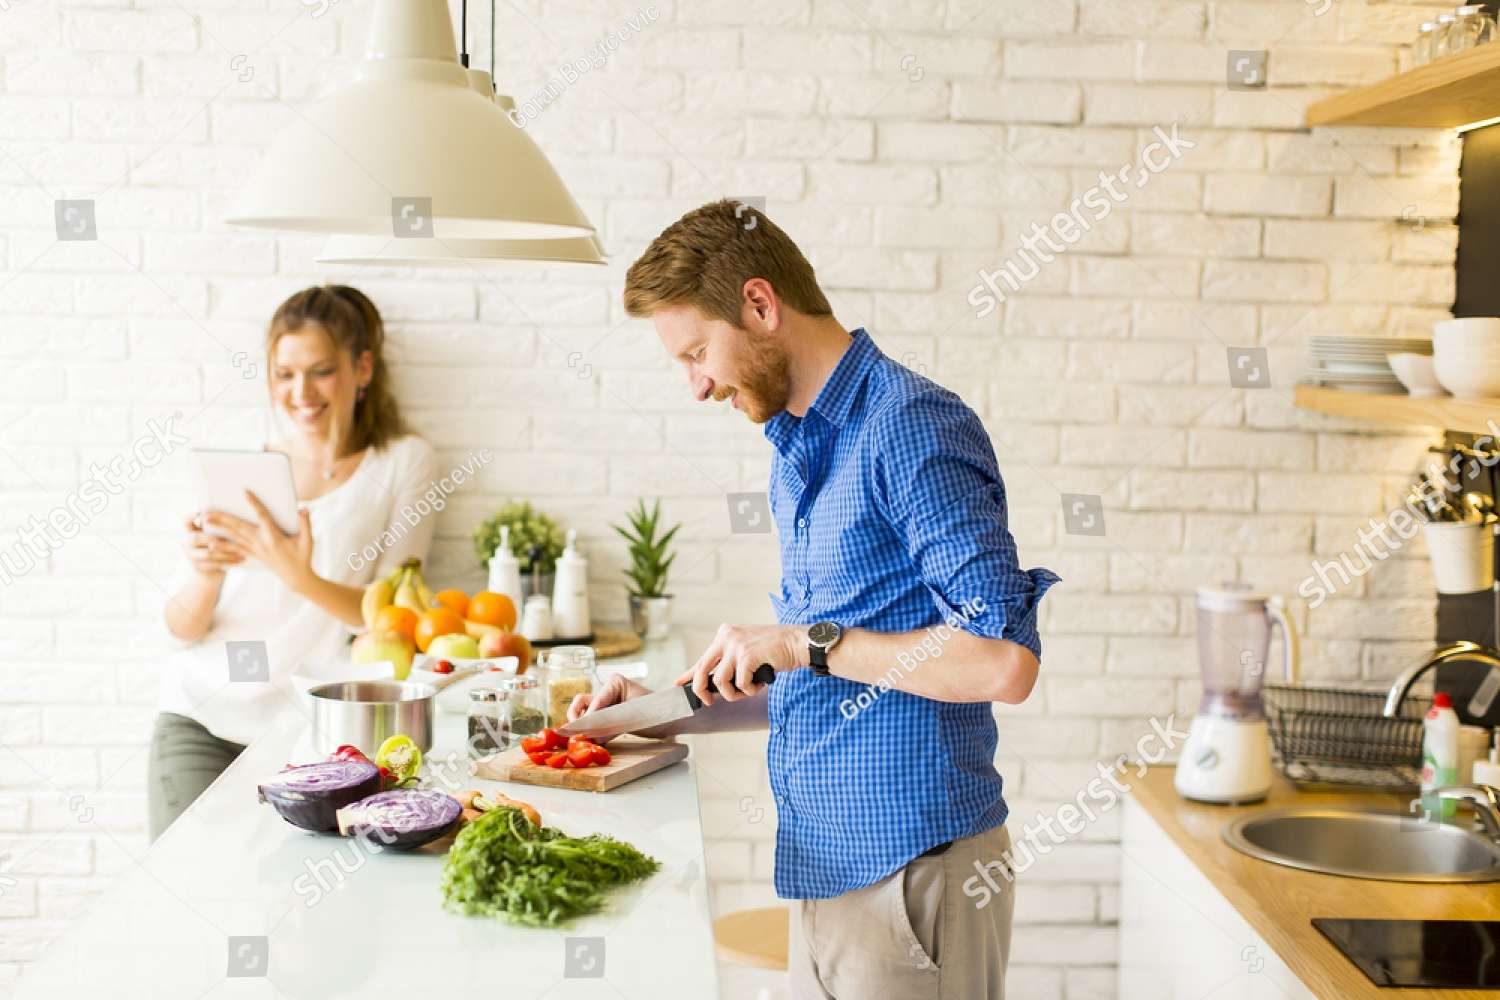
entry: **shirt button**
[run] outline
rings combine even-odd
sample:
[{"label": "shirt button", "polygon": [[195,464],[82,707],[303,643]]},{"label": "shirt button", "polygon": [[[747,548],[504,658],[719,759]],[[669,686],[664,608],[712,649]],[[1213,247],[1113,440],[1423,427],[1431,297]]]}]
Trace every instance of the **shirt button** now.
[{"label": "shirt button", "polygon": [[776,798],[777,805],[785,805],[786,801],[785,796],[778,795]]},{"label": "shirt button", "polygon": [[797,524],[799,528],[806,528],[806,518],[799,518]]}]

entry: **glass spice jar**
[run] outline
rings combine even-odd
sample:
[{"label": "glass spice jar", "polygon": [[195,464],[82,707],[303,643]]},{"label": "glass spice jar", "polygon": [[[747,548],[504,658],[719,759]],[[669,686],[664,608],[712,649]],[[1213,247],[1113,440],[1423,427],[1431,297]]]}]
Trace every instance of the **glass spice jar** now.
[{"label": "glass spice jar", "polygon": [[547,725],[547,708],[541,686],[535,676],[515,676],[504,678],[501,683],[501,688],[508,693],[510,708],[510,728],[512,740],[517,740],[534,735]]},{"label": "glass spice jar", "polygon": [[510,723],[510,701],[508,692],[489,687],[473,688],[469,693],[470,701],[468,713],[468,748],[471,757],[480,758],[487,757],[506,749],[511,745],[512,737]]},{"label": "glass spice jar", "polygon": [[556,646],[547,651],[543,663],[543,675],[546,683],[547,727],[556,728],[566,723],[569,706],[577,694],[591,694],[594,688],[595,668],[595,654],[592,647],[583,645]]}]

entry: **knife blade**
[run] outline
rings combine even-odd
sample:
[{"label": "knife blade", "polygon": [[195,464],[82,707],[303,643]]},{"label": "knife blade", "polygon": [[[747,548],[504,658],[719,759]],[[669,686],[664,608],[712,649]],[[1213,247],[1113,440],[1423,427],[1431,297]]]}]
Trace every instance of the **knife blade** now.
[{"label": "knife blade", "polygon": [[[588,713],[555,729],[560,736],[583,735],[593,737],[610,737],[665,724],[689,717],[704,705],[690,686],[675,686]],[[751,677],[755,683],[769,685],[774,681],[775,669],[769,664],[761,664]],[[717,689],[711,677],[707,684],[708,691],[717,693]]]}]

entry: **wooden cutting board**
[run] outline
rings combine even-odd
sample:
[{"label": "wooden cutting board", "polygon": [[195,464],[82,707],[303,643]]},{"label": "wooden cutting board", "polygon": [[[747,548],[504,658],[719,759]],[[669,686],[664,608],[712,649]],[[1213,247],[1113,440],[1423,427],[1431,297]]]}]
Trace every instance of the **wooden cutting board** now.
[{"label": "wooden cutting board", "polygon": [[672,741],[649,740],[623,736],[611,740],[607,747],[611,754],[609,765],[580,768],[557,768],[533,764],[519,746],[476,762],[474,772],[478,777],[512,782],[599,792],[608,790],[664,768],[688,757],[688,745]]}]

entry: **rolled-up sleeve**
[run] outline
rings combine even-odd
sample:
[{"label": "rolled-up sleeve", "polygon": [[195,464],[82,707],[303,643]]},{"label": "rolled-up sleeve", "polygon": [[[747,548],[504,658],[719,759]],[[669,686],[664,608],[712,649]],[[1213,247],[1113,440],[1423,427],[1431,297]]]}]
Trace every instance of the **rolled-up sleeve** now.
[{"label": "rolled-up sleeve", "polygon": [[1047,568],[1021,569],[1015,542],[1008,526],[1005,492],[991,443],[976,415],[955,394],[936,388],[892,401],[871,417],[874,451],[874,484],[876,503],[898,535],[945,622],[977,635],[1011,640],[1042,656],[1036,618],[1040,599],[1060,578]]}]

